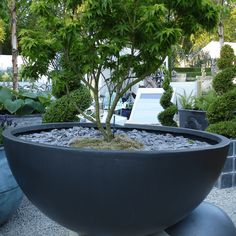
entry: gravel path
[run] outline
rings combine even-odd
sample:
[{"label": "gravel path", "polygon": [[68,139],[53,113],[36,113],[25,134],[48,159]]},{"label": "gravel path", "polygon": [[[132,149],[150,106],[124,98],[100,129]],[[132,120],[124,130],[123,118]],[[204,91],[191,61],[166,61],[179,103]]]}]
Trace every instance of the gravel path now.
[{"label": "gravel path", "polygon": [[[24,198],[21,205],[14,216],[10,219],[8,223],[0,227],[0,236],[68,236],[68,230],[57,224],[48,218],[36,208],[25,198]],[[225,189],[221,190],[214,188],[209,195],[206,200],[222,208],[231,218],[236,226],[236,188]]]}]

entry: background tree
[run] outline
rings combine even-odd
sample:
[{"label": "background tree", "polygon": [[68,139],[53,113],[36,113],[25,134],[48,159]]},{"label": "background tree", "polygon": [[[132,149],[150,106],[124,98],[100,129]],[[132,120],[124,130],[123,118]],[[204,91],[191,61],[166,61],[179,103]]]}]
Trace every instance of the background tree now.
[{"label": "background tree", "polygon": [[[32,1],[29,12],[35,16],[37,29],[25,29],[21,31],[21,45],[23,54],[29,58],[28,70],[36,77],[42,74],[48,73],[49,66],[56,62],[57,67],[53,70],[68,79],[76,79],[81,81],[92,91],[95,102],[95,119],[84,115],[98,126],[106,141],[110,141],[113,137],[110,122],[119,99],[135,84],[142,80],[148,75],[155,72],[162,64],[164,60],[169,53],[171,46],[176,44],[184,34],[190,34],[194,32],[201,26],[209,30],[216,25],[218,17],[215,7],[208,0],[178,1],[170,1],[123,0],[119,1],[111,0],[67,1],[63,2],[58,0],[51,1]],[[100,120],[99,101],[99,81],[104,78],[109,90],[110,98],[105,126],[103,127]],[[104,70],[110,71],[110,76],[105,79]],[[87,81],[93,80],[92,85]]]},{"label": "background tree", "polygon": [[17,28],[17,21],[16,4],[15,0],[9,0],[9,6],[11,14],[11,38],[12,54],[12,58],[13,76],[13,90],[18,90],[18,67],[17,63],[18,51]]},{"label": "background tree", "polygon": [[[4,40],[0,41],[0,54],[11,54],[11,39],[10,34],[11,36],[10,29],[11,31],[10,22],[10,15],[8,5],[8,0],[4,0],[0,1],[0,18],[2,22],[1,24],[1,28],[5,30],[4,31],[5,35]],[[3,26],[4,24],[4,28]]]},{"label": "background tree", "polygon": [[222,48],[224,41],[232,42],[236,42],[236,33],[235,29],[236,19],[236,1],[234,0],[227,1],[223,0],[214,0],[214,1],[217,5],[218,6],[220,11],[219,18],[219,22],[217,28],[216,28],[209,32],[201,28],[195,34],[191,36],[191,40],[193,44],[193,48],[194,50],[198,50],[205,46],[206,45],[212,40],[219,41]]}]

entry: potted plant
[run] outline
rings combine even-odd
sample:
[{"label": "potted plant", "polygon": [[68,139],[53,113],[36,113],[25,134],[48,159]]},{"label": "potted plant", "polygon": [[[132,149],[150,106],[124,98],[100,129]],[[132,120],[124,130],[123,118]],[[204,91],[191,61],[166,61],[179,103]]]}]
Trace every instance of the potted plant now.
[{"label": "potted plant", "polygon": [[179,100],[181,107],[182,108],[178,110],[179,118],[179,123],[180,127],[189,128],[199,130],[205,130],[208,126],[208,121],[206,116],[206,112],[208,111],[210,105],[216,100],[217,96],[215,92],[216,91],[211,90],[199,97],[193,96],[192,95],[192,91],[188,96],[184,90],[184,95],[179,95]]},{"label": "potted plant", "polygon": [[5,117],[1,117],[0,124],[1,122],[0,131],[0,226],[3,224],[10,218],[17,208],[22,200],[23,194],[20,188],[16,182],[14,177],[12,174],[7,161],[5,154],[4,147],[2,141],[2,133],[5,128],[11,125],[12,121],[6,116]]},{"label": "potted plant", "polygon": [[[66,63],[72,75],[83,83],[92,93],[95,103],[95,117],[87,116],[76,103],[77,110],[92,122],[88,124],[77,124],[76,132],[83,136],[89,130],[98,129],[103,138],[97,136],[96,130],[92,135],[99,138],[79,139],[89,147],[95,142],[93,149],[60,146],[38,143],[23,139],[23,136],[44,131],[43,136],[57,130],[62,133],[55,139],[50,137],[54,144],[61,138],[70,134],[75,123],[55,123],[9,130],[4,132],[4,143],[11,168],[27,197],[46,214],[63,225],[75,231],[91,235],[126,235],[133,236],[154,234],[179,221],[191,212],[208,194],[221,170],[228,150],[228,140],[223,137],[203,132],[175,128],[131,125],[123,128],[123,132],[128,132],[135,128],[141,133],[145,131],[156,134],[170,133],[174,136],[184,135],[189,145],[196,140],[205,141],[213,145],[193,149],[156,151],[134,150],[108,150],[119,142],[123,144],[138,144],[125,136],[115,138],[117,126],[113,128],[111,124],[113,114],[119,100],[134,85],[156,70],[163,62],[171,46],[177,43],[182,33],[195,32],[195,25],[211,28],[217,22],[217,13],[213,5],[205,1],[195,5],[191,2],[181,1],[171,4],[166,3],[158,4],[148,1],[101,1],[89,0],[77,5],[72,1],[64,5],[46,1],[32,2],[31,11],[44,34],[35,36],[32,30],[22,32],[22,51],[26,50],[34,68],[37,68],[39,47],[41,49],[39,59],[51,52],[48,62],[56,50],[62,64]],[[108,111],[105,123],[101,124],[99,105],[99,85],[102,78],[109,93]],[[97,148],[102,143],[107,146],[104,151]],[[105,76],[105,70],[110,72],[109,76]],[[46,31],[49,38],[44,40]],[[66,51],[64,45],[71,46]],[[16,152],[21,156],[16,158]],[[201,14],[201,19],[197,18]]]}]

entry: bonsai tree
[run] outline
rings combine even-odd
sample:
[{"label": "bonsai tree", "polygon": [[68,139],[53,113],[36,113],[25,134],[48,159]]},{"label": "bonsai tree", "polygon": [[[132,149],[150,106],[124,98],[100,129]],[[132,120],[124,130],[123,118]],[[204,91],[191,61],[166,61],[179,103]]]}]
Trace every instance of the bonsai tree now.
[{"label": "bonsai tree", "polygon": [[173,120],[175,113],[178,111],[177,106],[172,103],[171,100],[173,92],[173,90],[171,86],[170,85],[170,78],[171,78],[170,74],[166,69],[165,73],[165,77],[163,83],[163,88],[165,91],[162,96],[160,100],[160,103],[165,110],[160,113],[159,112],[158,118],[162,125],[173,126],[177,127],[177,123]]},{"label": "bonsai tree", "polygon": [[213,87],[218,95],[216,99],[210,106],[208,110],[207,115],[210,125],[207,129],[208,131],[213,132],[224,135],[230,137],[236,137],[236,133],[234,128],[236,124],[235,112],[236,108],[236,87],[233,83],[233,80],[236,75],[236,67],[233,63],[235,59],[234,53],[232,48],[228,45],[224,45],[221,50],[221,56],[218,61],[218,65],[221,70],[216,76],[213,81]]},{"label": "bonsai tree", "polygon": [[[26,29],[21,32],[21,45],[23,54],[29,58],[29,68],[34,71],[36,75],[47,73],[49,67],[57,58],[60,73],[65,73],[64,79],[75,79],[80,81],[88,87],[93,95],[95,103],[95,118],[88,116],[77,106],[77,110],[89,120],[95,123],[106,141],[111,141],[114,136],[110,123],[118,102],[123,95],[147,76],[153,73],[162,65],[164,60],[169,53],[171,46],[177,43],[182,35],[194,33],[200,26],[210,30],[217,24],[218,15],[215,6],[208,0],[178,1],[147,1],[123,0],[119,1],[109,0],[60,1],[56,0],[52,3],[45,0],[31,2],[30,13],[35,15],[37,20],[35,29]],[[106,82],[110,97],[105,126],[101,123],[99,107],[99,88],[102,79]],[[109,76],[105,76],[104,71],[109,72]]]}]

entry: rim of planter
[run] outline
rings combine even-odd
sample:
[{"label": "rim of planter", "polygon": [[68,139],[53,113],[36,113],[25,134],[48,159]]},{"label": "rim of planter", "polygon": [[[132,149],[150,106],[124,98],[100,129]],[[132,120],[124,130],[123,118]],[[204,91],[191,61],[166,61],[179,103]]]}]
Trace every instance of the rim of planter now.
[{"label": "rim of planter", "polygon": [[0,114],[0,117],[5,116],[3,117],[16,118],[21,118],[25,117],[26,118],[41,117],[43,115],[39,113],[35,113],[37,114],[22,115],[7,114]]},{"label": "rim of planter", "polygon": [[[230,141],[229,139],[221,135],[210,133],[209,132],[196,130],[185,128],[163,126],[145,125],[134,124],[130,124],[123,126],[116,126],[115,129],[121,129],[126,130],[133,129],[150,131],[151,132],[156,131],[160,133],[171,133],[175,135],[173,136],[178,136],[182,135],[192,139],[204,141],[208,143],[213,144],[205,147],[187,148],[180,149],[174,150],[158,150],[154,151],[134,150],[124,150],[92,149],[71,147],[59,146],[48,144],[44,144],[26,140],[21,139],[17,136],[20,135],[30,133],[35,133],[55,129],[60,129],[71,128],[75,126],[87,127],[92,128],[96,128],[96,125],[92,123],[66,122],[60,123],[50,123],[30,126],[9,128],[3,131],[3,137],[7,137],[9,140],[18,141],[16,142],[27,144],[55,149],[72,150],[79,152],[88,153],[107,153],[111,152],[116,153],[122,153],[133,154],[138,152],[141,154],[147,154],[144,156],[139,158],[146,158],[146,155],[150,155],[150,157],[154,157],[153,154],[158,153],[176,153],[193,152],[212,149],[220,149],[225,146],[229,145]],[[92,158],[104,158],[104,157],[97,155]],[[136,158],[132,155],[129,155],[125,158]],[[113,158],[112,156],[109,158]]]}]

